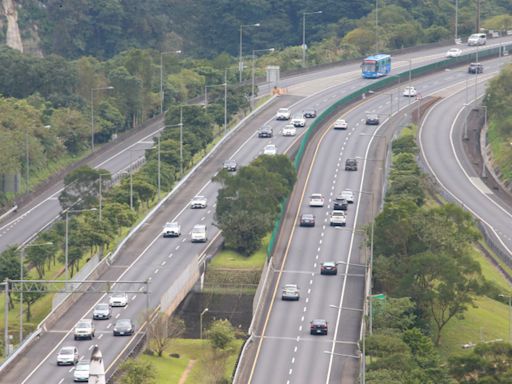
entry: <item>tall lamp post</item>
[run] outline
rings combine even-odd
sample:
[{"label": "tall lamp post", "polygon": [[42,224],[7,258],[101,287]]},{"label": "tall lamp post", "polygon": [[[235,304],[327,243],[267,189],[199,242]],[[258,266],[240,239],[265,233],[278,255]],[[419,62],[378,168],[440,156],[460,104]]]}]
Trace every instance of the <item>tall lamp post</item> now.
[{"label": "tall lamp post", "polygon": [[255,89],[255,53],[260,52],[274,52],[275,48],[268,48],[270,49],[266,49],[254,50],[252,52],[252,56],[251,77],[251,110],[254,109]]},{"label": "tall lamp post", "polygon": [[21,345],[23,338],[23,300],[24,302],[23,293],[24,268],[25,250],[26,248],[30,247],[49,246],[55,244],[52,242],[42,242],[44,243],[28,244],[21,248],[20,261],[20,279],[21,283],[20,300],[20,316],[19,341]]},{"label": "tall lamp post", "polygon": [[206,109],[208,105],[208,93],[207,89],[209,88],[218,87],[224,87],[224,134],[226,134],[227,128],[227,75],[227,71],[226,69],[224,79],[224,83],[221,84],[205,85],[205,98],[204,100],[205,106]]},{"label": "tall lamp post", "polygon": [[253,24],[249,24],[245,25],[241,24],[240,26],[239,51],[239,80],[240,84],[242,82],[243,68],[243,28],[246,27],[260,27],[261,23],[257,23]]},{"label": "tall lamp post", "polygon": [[105,90],[111,90],[115,88],[112,86],[109,86],[105,87],[91,88],[91,150],[93,153],[95,149],[94,140],[94,132],[95,134],[94,125],[94,91]]},{"label": "tall lamp post", "polygon": [[306,66],[306,26],[305,28],[306,20],[306,15],[320,14],[322,13],[321,9],[320,11],[308,12],[303,12],[302,31],[302,65],[304,69]]},{"label": "tall lamp post", "polygon": [[68,243],[69,235],[69,214],[71,214],[89,211],[95,211],[98,209],[96,208],[89,208],[91,209],[71,210],[67,209],[65,212],[65,275],[66,281],[69,280],[68,256],[68,247],[69,241]]},{"label": "tall lamp post", "polygon": [[160,112],[162,115],[163,111],[164,96],[163,85],[163,56],[169,54],[181,54],[182,52],[181,50],[178,50],[174,51],[160,52]]},{"label": "tall lamp post", "polygon": [[[169,152],[167,151],[161,151],[161,143],[160,136],[158,136],[157,139],[157,182],[158,198],[159,202],[161,198],[161,153],[164,152]],[[181,128],[182,127],[182,123],[178,123],[178,124],[169,125],[165,125],[164,128],[180,127]]]},{"label": "tall lamp post", "polygon": [[203,339],[203,315],[210,309],[206,308],[200,313],[200,339]]}]

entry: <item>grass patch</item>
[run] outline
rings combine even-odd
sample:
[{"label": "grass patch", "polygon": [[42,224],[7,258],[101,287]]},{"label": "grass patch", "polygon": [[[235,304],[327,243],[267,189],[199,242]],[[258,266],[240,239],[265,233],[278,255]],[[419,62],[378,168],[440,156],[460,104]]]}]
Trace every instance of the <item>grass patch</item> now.
[{"label": "grass patch", "polygon": [[[178,383],[182,375],[185,371],[191,360],[196,360],[185,382],[187,384],[202,384],[203,378],[209,375],[209,367],[204,360],[204,356],[213,350],[207,340],[191,339],[175,339],[165,352],[162,357],[145,355],[140,355],[137,359],[143,360],[152,364],[157,377],[157,383]],[[230,380],[238,354],[243,342],[242,340],[235,340],[231,346],[225,360],[226,364],[224,377],[230,381]],[[175,353],[180,355],[180,358],[170,358],[169,353]]]},{"label": "grass patch", "polygon": [[263,239],[261,247],[256,252],[249,256],[244,256],[236,252],[229,250],[224,250],[215,255],[210,264],[211,268],[245,269],[262,269],[265,262],[267,255],[266,251],[270,237],[270,234]]},{"label": "grass patch", "polygon": [[512,288],[509,282],[497,268],[488,260],[484,254],[480,252],[475,248],[473,248],[471,254],[474,259],[479,262],[482,270],[482,273],[486,280],[492,282],[502,289],[504,293],[509,292]]},{"label": "grass patch", "polygon": [[462,349],[462,345],[470,342],[475,343],[501,339],[507,342],[509,329],[508,318],[508,306],[504,304],[486,297],[478,297],[475,301],[477,308],[470,307],[464,316],[464,319],[453,319],[446,325],[441,338],[441,343],[438,349],[443,359],[456,355],[467,353],[469,350]]}]

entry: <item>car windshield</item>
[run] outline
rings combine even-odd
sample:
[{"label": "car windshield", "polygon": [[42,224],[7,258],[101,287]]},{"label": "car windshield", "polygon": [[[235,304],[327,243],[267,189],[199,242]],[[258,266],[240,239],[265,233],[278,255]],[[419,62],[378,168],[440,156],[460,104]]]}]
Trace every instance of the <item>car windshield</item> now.
[{"label": "car windshield", "polygon": [[89,364],[87,364],[81,363],[76,366],[76,371],[89,371]]},{"label": "car windshield", "polygon": [[335,263],[333,262],[324,262],[323,265],[329,267],[334,267],[335,265]]},{"label": "car windshield", "polygon": [[67,348],[62,348],[59,353],[61,355],[73,355],[74,353],[74,349],[69,347],[65,347]]},{"label": "car windshield", "polygon": [[122,320],[118,320],[116,326],[119,327],[130,327],[131,325],[131,324],[130,320],[126,319],[120,319]]},{"label": "car windshield", "polygon": [[192,233],[200,233],[204,232],[204,228],[193,228],[192,231]]}]

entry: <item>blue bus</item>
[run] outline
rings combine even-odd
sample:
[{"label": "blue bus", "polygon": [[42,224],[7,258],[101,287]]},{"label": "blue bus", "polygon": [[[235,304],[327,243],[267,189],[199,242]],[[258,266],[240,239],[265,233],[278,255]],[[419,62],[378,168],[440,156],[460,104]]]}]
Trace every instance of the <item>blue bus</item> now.
[{"label": "blue bus", "polygon": [[378,54],[376,55],[367,57],[363,61],[361,65],[363,78],[378,78],[386,75],[390,72],[391,68],[391,56],[386,54]]}]

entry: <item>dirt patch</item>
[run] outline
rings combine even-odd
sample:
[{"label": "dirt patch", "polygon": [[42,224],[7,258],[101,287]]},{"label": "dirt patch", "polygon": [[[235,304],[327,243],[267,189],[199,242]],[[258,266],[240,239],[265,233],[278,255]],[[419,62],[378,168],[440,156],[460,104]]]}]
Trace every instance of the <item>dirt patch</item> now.
[{"label": "dirt patch", "polygon": [[188,364],[185,370],[182,374],[178,383],[179,384],[185,384],[186,381],[192,369],[196,362],[196,360],[193,360],[191,359]]}]

